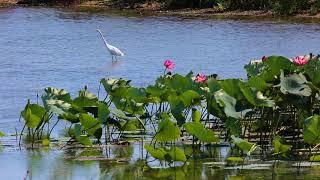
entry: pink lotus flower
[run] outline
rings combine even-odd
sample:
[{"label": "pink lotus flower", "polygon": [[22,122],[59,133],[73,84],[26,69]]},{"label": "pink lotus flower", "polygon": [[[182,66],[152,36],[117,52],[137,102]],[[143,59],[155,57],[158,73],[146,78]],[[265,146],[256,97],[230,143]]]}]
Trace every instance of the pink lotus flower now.
[{"label": "pink lotus flower", "polygon": [[261,60],[264,62],[268,60],[268,57],[267,56],[263,56]]},{"label": "pink lotus flower", "polygon": [[295,63],[297,65],[302,66],[308,63],[308,58],[307,58],[304,56],[298,56],[293,59],[293,63]]},{"label": "pink lotus flower", "polygon": [[164,65],[166,68],[166,69],[170,70],[173,70],[175,66],[175,65],[172,60],[165,60]]},{"label": "pink lotus flower", "polygon": [[195,79],[196,82],[201,83],[205,82],[207,78],[204,74],[199,73],[199,75],[198,73]]}]

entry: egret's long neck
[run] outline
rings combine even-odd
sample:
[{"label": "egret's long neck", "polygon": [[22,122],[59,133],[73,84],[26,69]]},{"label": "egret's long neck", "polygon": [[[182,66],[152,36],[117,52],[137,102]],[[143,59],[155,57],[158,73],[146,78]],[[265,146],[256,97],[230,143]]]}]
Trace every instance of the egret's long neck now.
[{"label": "egret's long neck", "polygon": [[108,48],[110,46],[107,42],[100,30],[98,30],[99,33],[104,41],[105,44]]}]

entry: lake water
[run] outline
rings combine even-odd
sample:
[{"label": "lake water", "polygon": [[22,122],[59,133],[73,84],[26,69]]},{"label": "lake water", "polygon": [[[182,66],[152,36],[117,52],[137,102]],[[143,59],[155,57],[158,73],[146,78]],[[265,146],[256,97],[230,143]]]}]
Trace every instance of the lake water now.
[{"label": "lake water", "polygon": [[[207,74],[218,73],[222,78],[237,77],[245,77],[244,65],[251,59],[256,59],[266,55],[283,55],[291,57],[311,52],[319,54],[320,30],[320,24],[314,23],[291,22],[279,20],[265,20],[261,21],[249,20],[205,19],[187,19],[175,17],[129,16],[121,16],[114,13],[100,13],[96,14],[59,9],[37,8],[2,8],[0,12],[0,75],[0,132],[13,133],[16,128],[21,128],[18,122],[20,112],[23,108],[28,98],[35,102],[37,93],[41,94],[42,89],[48,86],[53,86],[66,89],[75,94],[81,88],[88,84],[90,91],[97,92],[100,79],[104,77],[120,77],[133,80],[133,85],[144,86],[153,82],[163,71],[163,60],[172,59],[176,65],[175,72],[187,74],[190,70]],[[1,174],[7,179],[12,175],[17,175],[13,178],[21,179],[28,169],[26,164],[34,162],[33,157],[29,152],[17,152],[13,150],[4,150],[0,155],[0,162],[10,162],[10,166],[1,169]],[[107,51],[99,34],[94,30],[101,29],[108,41],[125,52],[126,56],[121,58],[118,63],[111,63],[111,58]],[[79,172],[87,165],[89,170],[84,170],[90,174],[100,170],[96,169],[98,162],[73,167]],[[42,161],[47,158],[61,158],[61,156],[47,155],[39,157],[37,154],[36,159]],[[44,173],[43,177],[48,177],[52,179],[61,179],[61,177],[54,178],[56,174]],[[15,167],[17,165],[19,173],[15,174]],[[80,176],[69,175],[66,179]],[[203,177],[200,170],[200,175],[194,177]],[[42,167],[36,160],[35,164]],[[62,164],[69,164],[64,162],[62,157]],[[225,177],[223,173],[220,177]]]}]

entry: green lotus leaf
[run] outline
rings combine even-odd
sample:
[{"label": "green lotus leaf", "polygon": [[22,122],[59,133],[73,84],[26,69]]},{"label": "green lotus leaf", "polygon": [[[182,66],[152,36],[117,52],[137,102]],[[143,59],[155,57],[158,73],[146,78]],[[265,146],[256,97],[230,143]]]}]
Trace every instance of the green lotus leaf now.
[{"label": "green lotus leaf", "polygon": [[192,105],[199,104],[200,102],[201,96],[196,92],[192,90],[188,90],[184,92],[180,97],[183,102],[186,108],[187,107],[188,107]]},{"label": "green lotus leaf", "polygon": [[71,101],[71,97],[69,93],[66,90],[62,89],[55,88],[51,87],[48,87],[44,89],[45,92],[43,96],[42,97],[43,100],[47,100],[52,99],[61,100],[66,102],[70,102]]},{"label": "green lotus leaf", "polygon": [[274,153],[272,154],[276,155],[280,155],[284,157],[286,157],[286,153],[288,153],[291,149],[292,146],[290,145],[286,145],[281,143],[281,139],[280,136],[276,136],[273,142],[274,148]]},{"label": "green lotus leaf", "polygon": [[306,119],[304,122],[303,137],[305,142],[311,145],[314,145],[320,143],[320,117],[319,115],[315,115]]},{"label": "green lotus leaf", "polygon": [[98,139],[100,139],[102,135],[102,131],[101,122],[93,117],[87,114],[81,114],[80,117],[80,122],[84,129],[90,136],[94,136]]},{"label": "green lotus leaf", "polygon": [[71,104],[70,104],[66,102],[61,100],[50,99],[45,101],[45,106],[47,110],[48,111],[57,115],[61,115],[67,112],[71,108]]},{"label": "green lotus leaf", "polygon": [[147,99],[146,94],[146,90],[143,88],[139,88],[132,87],[128,88],[128,89],[126,97],[127,96],[126,98],[129,99],[133,99],[135,102],[140,103],[138,102],[142,103],[145,103]]},{"label": "green lotus leaf", "polygon": [[280,89],[283,94],[291,94],[301,96],[310,96],[312,91],[310,87],[307,85],[307,81],[304,75],[302,74],[292,74],[287,77],[285,77],[283,71],[281,72],[280,81],[281,79],[280,85]]},{"label": "green lotus leaf", "polygon": [[171,161],[178,161],[185,162],[186,160],[186,156],[184,152],[184,151],[177,147],[172,147],[168,152],[167,150],[167,154],[165,156],[166,160],[170,162]]},{"label": "green lotus leaf", "polygon": [[153,148],[152,146],[145,144],[144,147],[151,156],[157,159],[161,160],[165,160],[165,155],[168,153],[162,148]]},{"label": "green lotus leaf", "polygon": [[267,82],[272,81],[274,80],[275,76],[279,77],[281,70],[291,71],[297,68],[293,65],[293,64],[288,58],[281,56],[270,56],[266,62],[264,63],[268,66],[267,67],[263,69],[263,71],[260,76],[261,77]]},{"label": "green lotus leaf", "polygon": [[154,148],[151,146],[146,144],[144,147],[147,151],[152,157],[157,159],[160,160],[164,160],[169,162],[176,161],[182,161],[182,162],[186,161],[186,157],[184,153],[184,151],[177,147],[172,147],[171,149],[167,150],[166,149],[161,147],[155,148]]},{"label": "green lotus leaf", "polygon": [[187,122],[189,123],[185,123],[184,126],[187,132],[192,135],[199,139],[200,141],[205,142],[218,142],[219,140],[215,135],[215,133],[211,130],[206,129],[201,123],[197,122]]},{"label": "green lotus leaf", "polygon": [[264,63],[251,63],[250,61],[250,63],[244,66],[244,68],[245,68],[247,72],[247,76],[250,77],[254,77],[260,75],[263,71],[266,66],[266,64]]},{"label": "green lotus leaf", "polygon": [[225,124],[226,128],[229,130],[231,135],[239,136],[241,133],[242,129],[242,125],[240,121],[240,119],[237,119],[232,117],[228,117],[227,119],[226,117]]},{"label": "green lotus leaf", "polygon": [[220,80],[219,83],[221,87],[224,91],[225,92],[229,95],[236,99],[237,100],[239,100],[244,99],[244,98],[239,86],[242,81],[239,79],[226,79],[224,80]]},{"label": "green lotus leaf", "polygon": [[318,60],[311,60],[313,61],[309,61],[308,64],[304,65],[304,69],[306,73],[311,80],[314,85],[318,87],[320,86],[320,61]]},{"label": "green lotus leaf", "polygon": [[91,142],[89,137],[85,135],[80,135],[82,136],[77,136],[76,139],[78,142],[86,146],[92,146],[93,145],[92,142]]},{"label": "green lotus leaf", "polygon": [[320,162],[320,155],[313,155],[315,156],[311,156],[309,160],[309,161],[314,162]]},{"label": "green lotus leaf", "polygon": [[108,116],[109,118],[110,111],[107,105],[103,102],[99,102],[98,105],[98,120],[104,124],[108,123],[107,122]]},{"label": "green lotus leaf", "polygon": [[192,89],[193,82],[190,76],[187,75],[186,77],[182,76],[178,74],[174,74],[171,78],[166,78],[165,81],[166,86],[176,91],[183,92]]},{"label": "green lotus leaf", "polygon": [[73,113],[68,112],[64,113],[58,116],[59,119],[63,119],[68,121],[72,123],[76,123],[80,122],[79,116],[81,116],[77,113],[75,114]]},{"label": "green lotus leaf", "polygon": [[226,161],[228,165],[232,165],[243,164],[244,162],[244,158],[240,157],[229,157],[225,159],[227,160]]},{"label": "green lotus leaf", "polygon": [[245,140],[238,137],[235,137],[233,134],[231,137],[233,141],[234,144],[243,151],[247,152],[250,156],[250,153],[254,151],[256,148],[257,147],[256,144],[252,143],[249,142]]},{"label": "green lotus leaf", "polygon": [[111,113],[115,116],[120,119],[128,119],[128,118],[124,112],[116,108],[115,108],[111,110]]},{"label": "green lotus leaf", "polygon": [[111,94],[117,90],[122,87],[124,89],[126,89],[131,86],[128,84],[130,83],[130,79],[129,81],[119,78],[121,79],[117,79],[107,78],[109,79],[104,78],[103,79],[102,78],[100,82],[104,87],[105,89],[108,94]]},{"label": "green lotus leaf", "polygon": [[0,131],[0,137],[5,137],[6,136],[5,133],[4,133]]},{"label": "green lotus leaf", "polygon": [[138,103],[133,100],[125,99],[118,97],[111,97],[112,99],[113,104],[115,105],[117,109],[120,109],[128,113],[129,114],[136,114],[141,115],[145,114],[145,108],[144,103]]},{"label": "green lotus leaf", "polygon": [[264,79],[260,77],[256,76],[254,77],[252,77],[248,79],[248,85],[258,90],[259,91],[264,91],[268,89],[270,86],[271,88],[271,84],[266,83]]},{"label": "green lotus leaf", "polygon": [[186,119],[183,114],[184,109],[186,108],[184,103],[180,97],[176,95],[173,94],[168,97],[168,101],[170,105],[171,113],[177,121],[179,125],[180,125],[184,124]]},{"label": "green lotus leaf", "polygon": [[201,118],[201,112],[198,110],[194,108],[192,108],[192,118],[193,122],[200,122]]},{"label": "green lotus leaf", "polygon": [[242,83],[238,86],[240,86],[241,91],[248,101],[250,103],[254,106],[261,107],[273,107],[275,104],[276,103],[272,100],[264,96],[263,95],[261,92],[254,89],[249,86],[247,85],[249,84]]},{"label": "green lotus leaf", "polygon": [[218,81],[218,80],[211,78],[207,80],[207,85],[209,89],[210,92],[213,93],[221,89],[221,86],[219,82]]},{"label": "green lotus leaf", "polygon": [[26,123],[27,127],[32,128],[36,128],[40,126],[43,122],[47,122],[49,119],[49,117],[47,113],[45,108],[37,104],[31,104],[30,105],[29,100],[25,108],[21,113],[21,115],[24,119]]},{"label": "green lotus leaf", "polygon": [[241,111],[237,111],[235,107],[236,107],[236,99],[229,95],[223,90],[222,89],[214,93],[214,95],[215,99],[220,106],[224,108],[224,110],[225,114],[229,117],[232,117],[237,119],[239,118],[243,118],[246,114],[247,112],[251,111],[250,109],[246,109]]},{"label": "green lotus leaf", "polygon": [[168,114],[162,113],[164,114],[161,114],[162,121],[160,122],[158,126],[158,130],[154,138],[158,141],[160,142],[173,141],[179,138],[181,133],[181,132],[178,126],[173,122]]}]

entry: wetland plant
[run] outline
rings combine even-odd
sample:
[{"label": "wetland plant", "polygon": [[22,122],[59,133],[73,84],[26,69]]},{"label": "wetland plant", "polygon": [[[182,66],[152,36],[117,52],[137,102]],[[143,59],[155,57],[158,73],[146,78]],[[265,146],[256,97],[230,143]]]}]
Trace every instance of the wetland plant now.
[{"label": "wetland plant", "polygon": [[25,124],[20,135],[26,133],[32,143],[40,141],[47,145],[53,130],[60,121],[65,121],[70,125],[67,131],[70,138],[70,143],[79,143],[86,146],[92,146],[93,144],[112,143],[125,140],[127,134],[145,135],[151,138],[144,146],[146,150],[153,158],[171,167],[176,162],[184,163],[192,156],[194,149],[185,149],[184,144],[192,144],[195,149],[205,145],[211,146],[226,143],[230,143],[234,150],[229,159],[244,160],[250,158],[252,154],[259,154],[261,159],[270,158],[277,159],[281,158],[293,159],[299,155],[299,150],[304,149],[310,150],[307,158],[313,161],[320,159],[319,156],[312,155],[320,145],[319,96],[320,84],[320,58],[311,54],[290,59],[280,56],[269,56],[257,61],[252,61],[244,67],[247,73],[247,79],[236,78],[228,79],[218,79],[216,75],[205,75],[201,73],[195,75],[192,71],[186,75],[174,74],[173,70],[175,66],[172,60],[165,60],[164,65],[164,74],[157,78],[154,84],[144,87],[135,87],[130,85],[131,80],[107,78],[101,79],[100,83],[105,91],[105,96],[101,99],[90,92],[87,87],[79,91],[78,96],[73,98],[67,90],[50,87],[46,88],[41,98],[42,104],[28,102],[21,114]]}]

